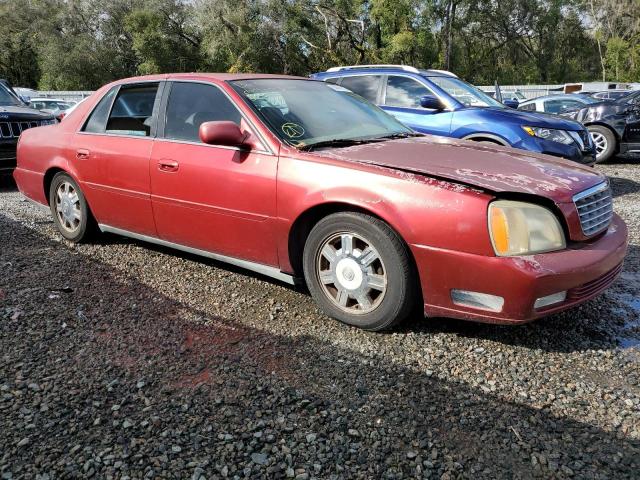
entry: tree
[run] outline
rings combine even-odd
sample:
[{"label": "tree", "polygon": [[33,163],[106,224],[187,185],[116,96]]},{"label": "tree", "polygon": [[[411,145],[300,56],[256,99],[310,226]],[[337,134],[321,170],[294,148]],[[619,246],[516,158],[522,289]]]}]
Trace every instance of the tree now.
[{"label": "tree", "polygon": [[13,0],[0,0],[0,75],[19,85],[56,89],[94,89],[111,80],[139,74],[184,71],[219,71],[281,73],[304,75],[338,65],[370,63],[401,63],[423,68],[445,68],[474,83],[557,83],[588,80],[598,77],[637,81],[640,75],[640,0],[400,0],[109,0],[29,0],[16,9]]},{"label": "tree", "polygon": [[191,5],[178,0],[156,0],[152,2],[146,2],[124,16],[124,28],[132,41],[132,47],[138,60],[137,71],[141,74],[146,74],[175,71],[193,71],[200,70],[205,64],[201,49],[201,33],[199,27],[191,20],[195,12]]}]

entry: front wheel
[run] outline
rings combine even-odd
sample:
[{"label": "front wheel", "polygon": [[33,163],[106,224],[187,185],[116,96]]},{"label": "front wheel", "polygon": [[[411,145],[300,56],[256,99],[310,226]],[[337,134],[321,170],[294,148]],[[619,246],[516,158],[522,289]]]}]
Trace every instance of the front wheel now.
[{"label": "front wheel", "polygon": [[607,161],[615,154],[617,145],[616,138],[612,131],[605,127],[598,125],[591,125],[587,127],[596,148],[596,163],[602,163]]},{"label": "front wheel", "polygon": [[49,203],[55,225],[64,238],[74,243],[80,243],[88,240],[97,231],[97,227],[84,196],[76,182],[67,173],[61,172],[55,175],[51,183],[49,193]]},{"label": "front wheel", "polygon": [[417,298],[417,280],[407,247],[393,230],[384,222],[374,217],[362,213],[344,212],[330,215],[320,220],[310,232],[304,247],[303,264],[305,279],[312,296],[325,313],[347,324],[368,330],[376,331],[390,328],[405,319],[413,309]]}]

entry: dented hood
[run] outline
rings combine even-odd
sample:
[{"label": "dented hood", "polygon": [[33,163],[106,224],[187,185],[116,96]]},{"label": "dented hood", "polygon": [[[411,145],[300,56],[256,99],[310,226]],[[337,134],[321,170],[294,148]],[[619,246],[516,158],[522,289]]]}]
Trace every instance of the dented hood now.
[{"label": "dented hood", "polygon": [[530,194],[546,197],[557,203],[569,203],[575,194],[603,182],[607,178],[592,169],[567,160],[504,147],[426,135],[418,137],[357,145],[345,148],[333,148],[316,151],[321,155],[347,161],[356,161],[431,176],[481,188],[493,192],[510,192]]}]

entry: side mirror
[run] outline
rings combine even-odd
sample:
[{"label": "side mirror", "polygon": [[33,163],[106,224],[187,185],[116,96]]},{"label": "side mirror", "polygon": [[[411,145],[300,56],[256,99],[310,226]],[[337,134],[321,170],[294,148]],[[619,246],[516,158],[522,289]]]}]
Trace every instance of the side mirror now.
[{"label": "side mirror", "polygon": [[444,106],[438,98],[433,95],[425,95],[420,98],[420,106],[426,109],[439,110],[443,110]]},{"label": "side mirror", "polygon": [[519,105],[519,101],[518,101],[514,99],[507,99],[503,100],[503,102],[504,105],[510,108],[517,109]]},{"label": "side mirror", "polygon": [[199,137],[202,142],[206,144],[215,145],[232,146],[237,147],[243,145],[246,135],[241,130],[239,126],[233,122],[229,121],[212,121],[202,123],[199,128]]}]

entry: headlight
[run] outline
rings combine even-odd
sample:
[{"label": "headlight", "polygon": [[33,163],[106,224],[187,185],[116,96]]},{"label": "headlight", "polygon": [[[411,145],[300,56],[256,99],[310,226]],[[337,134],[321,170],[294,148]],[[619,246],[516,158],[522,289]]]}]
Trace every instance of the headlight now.
[{"label": "headlight", "polygon": [[534,127],[524,126],[523,129],[531,136],[568,145],[574,143],[573,139],[565,130],[552,129],[541,127]]},{"label": "headlight", "polygon": [[557,218],[550,210],[534,204],[516,201],[499,200],[491,203],[488,210],[488,220],[491,239],[495,253],[499,256],[513,256],[547,252],[564,249],[566,246],[564,234]]}]

